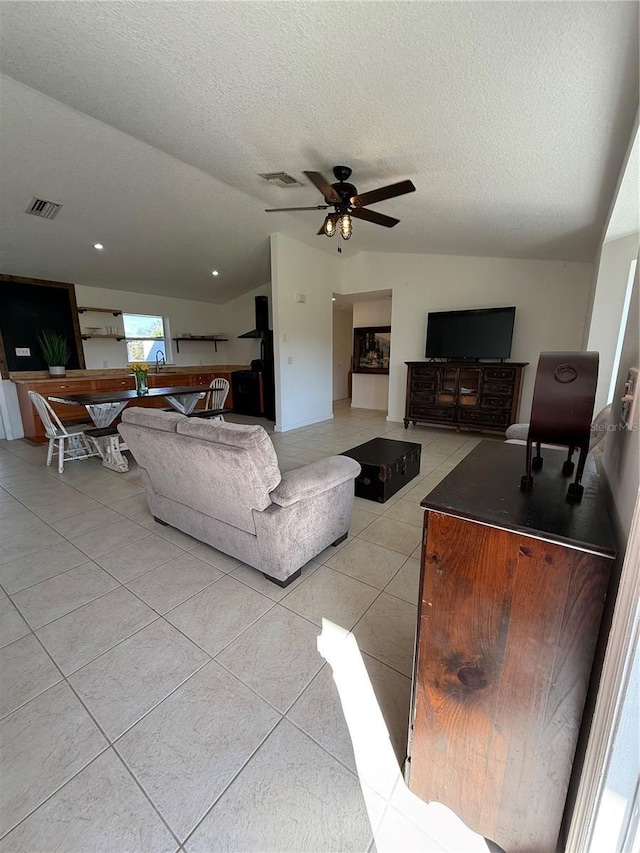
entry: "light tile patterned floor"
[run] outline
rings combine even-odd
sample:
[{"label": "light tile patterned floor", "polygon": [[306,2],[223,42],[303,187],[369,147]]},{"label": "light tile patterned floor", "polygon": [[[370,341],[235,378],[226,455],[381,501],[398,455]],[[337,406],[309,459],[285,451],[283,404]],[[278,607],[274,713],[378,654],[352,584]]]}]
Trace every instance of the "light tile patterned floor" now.
[{"label": "light tile patterned floor", "polygon": [[315,647],[322,616],[354,631],[400,762],[405,750],[418,585],[421,509],[418,502],[479,440],[472,436],[419,427],[406,431],[379,412],[351,409],[343,402],[336,405],[335,419],[272,437],[284,468],[338,453],[379,435],[423,444],[420,476],[384,505],[356,499],[350,538],[338,548],[330,547],[305,567],[300,580],[283,590],[265,580],[260,573],[178,531],[158,525],[149,514],[134,462],[125,476],[109,472],[95,458],[68,464],[63,474],[45,466],[45,450],[22,441],[0,442],[0,661],[3,694],[0,706],[1,758],[0,851],[190,851],[368,851],[373,839],[358,781],[350,740],[331,673]]}]

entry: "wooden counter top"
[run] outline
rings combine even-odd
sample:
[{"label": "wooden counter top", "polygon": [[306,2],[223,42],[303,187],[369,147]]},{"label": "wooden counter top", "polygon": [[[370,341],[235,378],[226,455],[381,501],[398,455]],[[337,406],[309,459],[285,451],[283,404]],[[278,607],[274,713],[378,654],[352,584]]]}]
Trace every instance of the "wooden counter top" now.
[{"label": "wooden counter top", "polygon": [[[113,378],[132,376],[131,368],[114,368],[112,369],[75,370],[69,370],[64,377],[51,377],[47,371],[29,371],[11,372],[8,377],[16,384],[51,381],[59,384],[60,380]],[[163,368],[159,375],[169,375],[195,373],[211,373],[216,372],[223,373],[246,369],[250,366],[243,364],[217,364],[212,365],[177,366],[173,365]],[[150,365],[149,376],[156,375],[154,367]]]}]

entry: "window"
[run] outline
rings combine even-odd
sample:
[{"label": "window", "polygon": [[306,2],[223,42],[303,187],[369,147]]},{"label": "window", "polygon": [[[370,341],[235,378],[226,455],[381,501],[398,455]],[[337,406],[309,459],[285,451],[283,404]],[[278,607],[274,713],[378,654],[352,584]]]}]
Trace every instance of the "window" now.
[{"label": "window", "polygon": [[168,361],[167,353],[168,323],[162,316],[130,314],[124,313],[123,316],[128,362],[154,362],[160,352]]}]

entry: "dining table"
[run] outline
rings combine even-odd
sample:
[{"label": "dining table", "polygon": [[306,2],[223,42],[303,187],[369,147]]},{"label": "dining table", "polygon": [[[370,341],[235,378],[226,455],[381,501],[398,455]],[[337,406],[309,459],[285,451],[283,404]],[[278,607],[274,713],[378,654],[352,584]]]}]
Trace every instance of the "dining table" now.
[{"label": "dining table", "polygon": [[[171,387],[149,388],[143,396],[135,390],[115,390],[110,392],[61,394],[49,396],[50,401],[66,404],[84,406],[97,429],[85,431],[85,435],[91,440],[102,459],[103,466],[119,473],[126,473],[129,469],[128,459],[121,453],[127,447],[122,444],[119,434],[112,426],[114,421],[131,401],[155,397],[164,397],[172,408],[184,415],[191,416],[198,402],[208,390],[206,386],[175,386]],[[209,416],[221,415],[225,409],[218,412],[208,412]]]}]

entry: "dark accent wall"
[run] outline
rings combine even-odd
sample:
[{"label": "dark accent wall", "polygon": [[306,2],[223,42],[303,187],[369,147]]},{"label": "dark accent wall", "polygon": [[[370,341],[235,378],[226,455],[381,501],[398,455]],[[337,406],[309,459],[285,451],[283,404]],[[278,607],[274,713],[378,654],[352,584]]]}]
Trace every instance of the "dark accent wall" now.
[{"label": "dark accent wall", "polygon": [[[80,340],[74,289],[73,284],[15,277],[3,275],[0,279],[0,333],[4,357],[3,372],[47,370],[47,366],[38,343],[38,336],[44,329],[63,333],[67,338],[72,353],[67,369],[84,368],[84,359]],[[29,348],[30,356],[16,356],[16,348]]]}]

